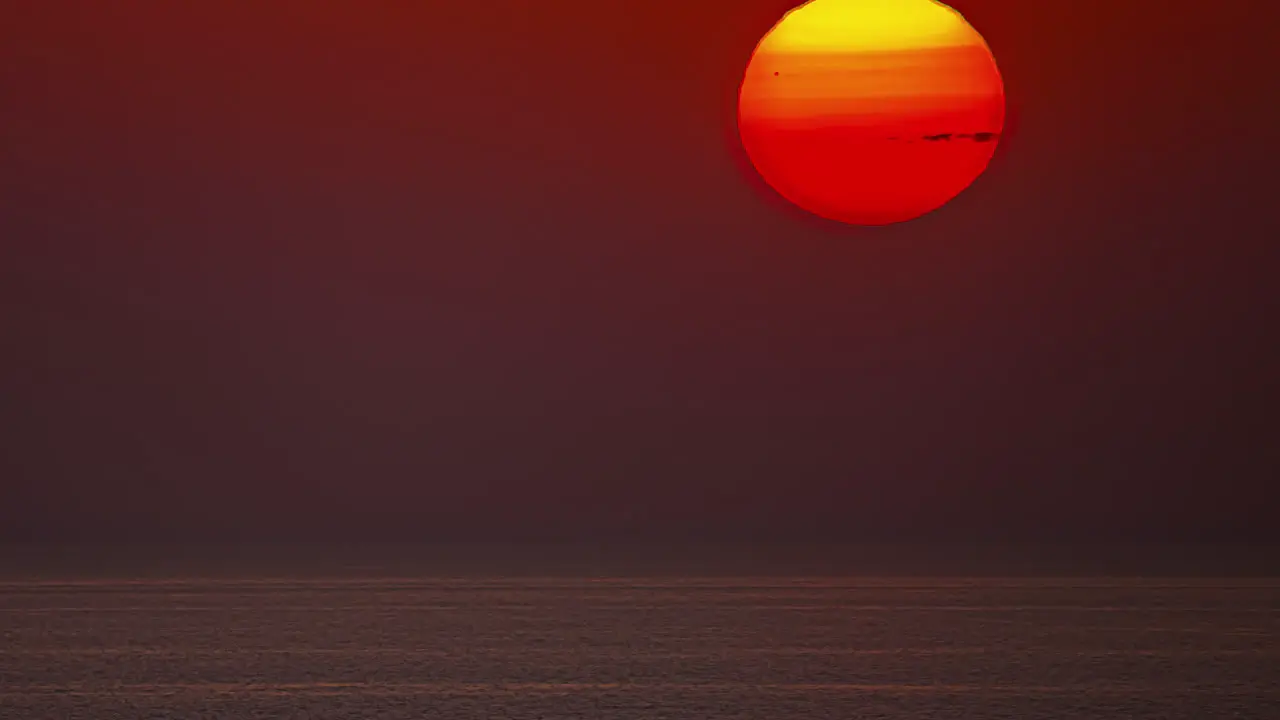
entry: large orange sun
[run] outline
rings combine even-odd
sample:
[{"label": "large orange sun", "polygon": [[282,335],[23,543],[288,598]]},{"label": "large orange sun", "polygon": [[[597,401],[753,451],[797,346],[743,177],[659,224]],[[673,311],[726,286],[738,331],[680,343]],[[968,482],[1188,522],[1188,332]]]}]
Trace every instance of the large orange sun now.
[{"label": "large orange sun", "polygon": [[1001,77],[986,42],[956,11],[932,0],[813,0],[789,12],[759,43],[744,74],[739,96],[739,129],[746,153],[763,179],[787,200],[819,216],[856,225],[883,225],[913,219],[944,205],[971,184],[988,166],[1003,127],[1005,103]]}]

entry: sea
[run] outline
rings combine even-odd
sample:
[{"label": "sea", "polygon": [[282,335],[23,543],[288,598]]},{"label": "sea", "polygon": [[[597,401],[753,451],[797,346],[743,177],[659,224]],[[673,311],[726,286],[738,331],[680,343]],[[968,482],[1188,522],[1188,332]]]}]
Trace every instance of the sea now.
[{"label": "sea", "polygon": [[1280,577],[1256,564],[1251,569],[1182,560],[1166,549],[1164,564],[1138,558],[1072,564],[1068,548],[1048,562],[878,549],[652,551],[438,548],[238,548],[10,549],[0,557],[0,718],[20,720],[143,718],[440,719],[797,720],[897,719],[1280,719]]}]

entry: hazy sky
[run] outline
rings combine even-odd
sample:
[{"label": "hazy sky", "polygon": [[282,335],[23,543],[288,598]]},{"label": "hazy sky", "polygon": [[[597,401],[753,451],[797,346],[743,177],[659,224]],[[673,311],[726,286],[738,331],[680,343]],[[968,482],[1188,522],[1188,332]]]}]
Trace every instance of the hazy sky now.
[{"label": "hazy sky", "polygon": [[802,537],[1276,538],[1278,351],[1274,183],[1280,115],[1268,91],[1278,59],[1271,25],[1252,17],[1249,2],[972,0],[954,3],[985,36],[1003,71],[1010,104],[1005,136],[990,172],[952,205],[913,224],[859,233],[792,213],[744,172],[733,124],[737,84],[755,42],[790,5],[772,0],[500,0],[484,3],[0,1],[0,536],[12,538],[237,538]]}]

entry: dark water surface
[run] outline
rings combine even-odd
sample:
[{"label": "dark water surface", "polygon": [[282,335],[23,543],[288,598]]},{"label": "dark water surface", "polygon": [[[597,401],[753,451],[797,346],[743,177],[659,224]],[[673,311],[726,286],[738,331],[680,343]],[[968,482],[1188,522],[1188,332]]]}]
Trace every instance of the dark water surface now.
[{"label": "dark water surface", "polygon": [[1280,579],[1261,577],[1012,577],[687,574],[610,576],[584,570],[576,576],[536,574],[378,575],[379,565],[335,565],[331,573],[250,572],[235,574],[232,562],[197,577],[170,572],[50,573],[0,579],[0,718],[771,718],[1196,718],[1280,718]]}]

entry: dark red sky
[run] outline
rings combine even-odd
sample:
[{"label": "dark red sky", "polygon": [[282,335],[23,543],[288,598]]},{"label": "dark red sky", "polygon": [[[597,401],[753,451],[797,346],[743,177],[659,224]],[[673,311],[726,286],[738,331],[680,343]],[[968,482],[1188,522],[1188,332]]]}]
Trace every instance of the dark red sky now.
[{"label": "dark red sky", "polygon": [[736,85],[754,43],[790,5],[774,0],[501,0],[481,3],[0,1],[0,478],[0,536],[12,538],[233,538],[802,537],[1274,538],[1274,483],[1279,476],[1277,312],[1275,38],[1245,0],[968,1],[955,4],[986,37],[1003,69],[1011,109],[1006,137],[988,175],[952,205],[914,224],[861,233],[804,218],[775,201],[744,173],[733,127]]}]

